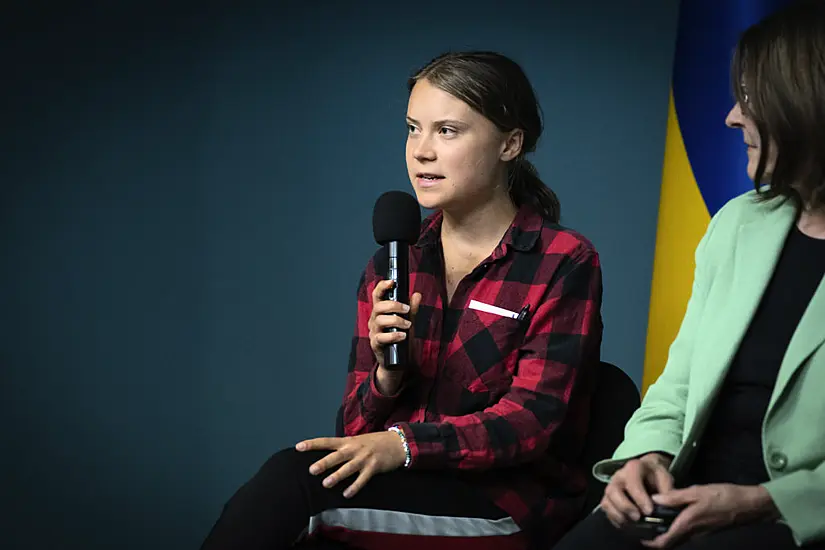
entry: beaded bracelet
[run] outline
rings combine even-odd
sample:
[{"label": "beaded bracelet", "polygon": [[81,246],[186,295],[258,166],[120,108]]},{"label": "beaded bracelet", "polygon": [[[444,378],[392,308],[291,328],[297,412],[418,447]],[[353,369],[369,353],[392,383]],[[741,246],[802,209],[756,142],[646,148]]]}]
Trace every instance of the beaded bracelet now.
[{"label": "beaded bracelet", "polygon": [[391,426],[388,430],[396,433],[400,436],[404,450],[405,454],[405,459],[404,468],[409,468],[411,461],[411,452],[406,436],[401,428],[397,426]]}]

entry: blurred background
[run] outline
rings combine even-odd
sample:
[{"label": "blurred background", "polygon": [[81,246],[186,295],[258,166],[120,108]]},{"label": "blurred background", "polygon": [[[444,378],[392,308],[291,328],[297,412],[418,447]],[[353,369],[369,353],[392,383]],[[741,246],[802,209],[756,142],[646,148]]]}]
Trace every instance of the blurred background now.
[{"label": "blurred background", "polygon": [[404,165],[406,77],[443,50],[496,49],[520,62],[535,86],[545,114],[546,131],[532,160],[562,200],[563,223],[589,237],[601,253],[605,279],[603,356],[641,382],[678,4],[677,0],[473,1],[394,3],[362,0],[334,1],[242,2],[145,2],[8,3],[0,10],[0,146],[0,413],[2,417],[0,547],[7,549],[196,549],[228,498],[272,453],[305,437],[331,434],[344,383],[359,274],[375,248],[370,220],[375,199],[387,189],[411,190]]}]

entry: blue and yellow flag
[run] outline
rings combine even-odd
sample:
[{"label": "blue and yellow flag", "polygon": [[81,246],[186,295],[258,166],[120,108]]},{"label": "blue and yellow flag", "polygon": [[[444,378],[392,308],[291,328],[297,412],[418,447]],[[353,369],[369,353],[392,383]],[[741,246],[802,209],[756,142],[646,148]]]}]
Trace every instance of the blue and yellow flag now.
[{"label": "blue and yellow flag", "polygon": [[666,363],[669,348],[677,333],[690,295],[694,270],[694,252],[711,218],[728,200],[753,188],[746,172],[747,155],[740,132],[726,128],[724,121],[733,103],[730,74],[732,56],[740,34],[748,27],[790,1],[786,0],[682,0],[672,80],[652,285],[643,380],[643,391],[659,377]]}]

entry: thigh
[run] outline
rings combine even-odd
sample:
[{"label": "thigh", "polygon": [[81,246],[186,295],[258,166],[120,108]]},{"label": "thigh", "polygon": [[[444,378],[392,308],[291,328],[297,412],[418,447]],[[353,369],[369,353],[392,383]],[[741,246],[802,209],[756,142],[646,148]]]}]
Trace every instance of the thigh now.
[{"label": "thigh", "polygon": [[285,449],[273,455],[230,498],[202,546],[202,550],[248,550],[289,548],[294,542],[307,538],[316,540],[319,535],[351,542],[358,548],[391,548],[399,550],[418,537],[425,537],[430,550],[440,542],[449,541],[449,550],[460,550],[465,542],[477,542],[482,536],[484,544],[471,544],[472,548],[481,550],[486,544],[521,549],[521,530],[509,516],[471,485],[449,472],[423,472],[400,470],[374,476],[354,498],[346,499],[342,493],[355,477],[344,480],[332,488],[324,488],[322,481],[331,471],[316,476],[309,473],[309,467],[329,452],[298,452],[293,449]]},{"label": "thigh", "polygon": [[554,546],[552,550],[644,550],[638,539],[633,538],[615,528],[601,510],[597,510],[576,525]]},{"label": "thigh", "polygon": [[276,497],[286,494],[281,488],[288,483],[297,483],[301,488],[302,497],[306,498],[306,507],[312,516],[330,509],[377,509],[430,515],[500,519],[508,516],[470,483],[447,471],[431,471],[397,470],[387,473],[377,474],[353,497],[348,499],[343,496],[343,492],[355,479],[357,474],[338,482],[334,488],[325,488],[321,483],[335,468],[316,476],[309,473],[309,467],[329,453],[325,451],[299,452],[292,449],[287,449],[278,453],[265,463],[249,483],[261,491]]},{"label": "thigh", "polygon": [[[678,546],[678,550],[731,550],[761,548],[768,548],[772,550],[800,550],[793,538],[790,530],[786,525],[778,523],[754,523],[731,527],[715,532],[693,538]],[[807,550],[825,550],[825,542],[801,547]]]},{"label": "thigh", "polygon": [[378,548],[400,550],[425,546],[428,550],[469,548],[481,550],[488,548],[502,550],[527,548],[526,539],[520,528],[509,516],[471,483],[448,471],[429,471],[399,470],[374,476],[355,496],[349,499],[343,497],[343,491],[354,481],[355,476],[340,482],[333,488],[326,488],[321,484],[326,475],[313,476],[308,473],[309,466],[327,453],[300,453],[293,451],[289,459],[294,462],[292,469],[302,480],[308,504],[307,533],[310,538],[323,537],[342,541],[362,549]]}]

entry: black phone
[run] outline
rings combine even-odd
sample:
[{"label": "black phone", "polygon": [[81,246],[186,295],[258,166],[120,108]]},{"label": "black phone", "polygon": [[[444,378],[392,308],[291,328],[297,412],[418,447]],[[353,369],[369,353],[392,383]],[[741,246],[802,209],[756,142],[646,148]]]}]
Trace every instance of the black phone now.
[{"label": "black phone", "polygon": [[632,536],[641,540],[651,540],[664,533],[668,530],[670,526],[683,508],[673,508],[654,504],[654,509],[652,513],[648,515],[644,515],[637,521],[626,524],[623,530]]}]

